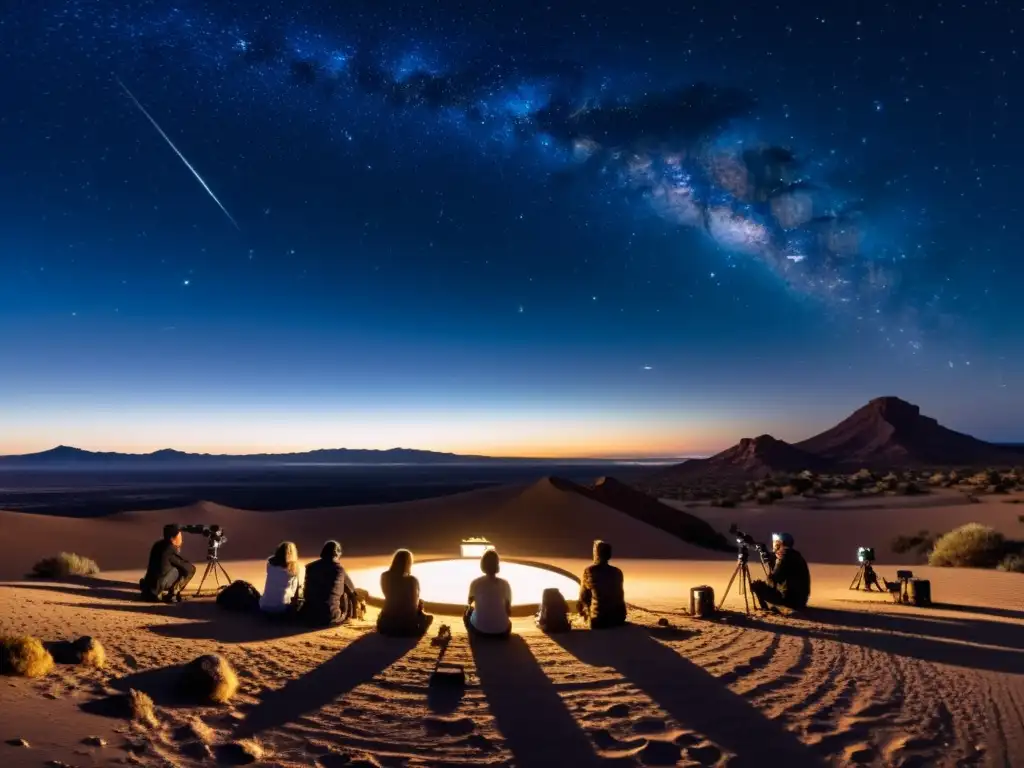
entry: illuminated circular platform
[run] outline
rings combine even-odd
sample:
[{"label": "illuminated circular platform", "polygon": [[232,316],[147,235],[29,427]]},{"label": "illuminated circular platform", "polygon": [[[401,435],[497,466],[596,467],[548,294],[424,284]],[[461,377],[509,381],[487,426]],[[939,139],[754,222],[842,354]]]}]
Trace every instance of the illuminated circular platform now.
[{"label": "illuminated circular platform", "polygon": [[[469,557],[418,561],[413,564],[412,573],[420,582],[421,597],[428,612],[460,616],[465,611],[470,583],[481,575],[479,558]],[[570,610],[574,610],[579,591],[579,579],[571,573],[544,563],[502,557],[499,576],[509,581],[513,593],[513,616],[528,616],[537,612],[544,588],[557,588],[568,602]],[[359,579],[359,586],[365,586],[369,593],[368,603],[377,607],[383,606],[383,596],[380,590],[380,576],[387,568],[386,567],[365,570],[365,577]]]}]

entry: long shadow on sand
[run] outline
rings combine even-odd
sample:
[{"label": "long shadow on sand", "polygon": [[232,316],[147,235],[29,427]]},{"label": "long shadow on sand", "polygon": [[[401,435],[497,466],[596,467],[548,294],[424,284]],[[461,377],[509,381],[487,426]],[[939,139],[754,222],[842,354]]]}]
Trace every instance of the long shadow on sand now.
[{"label": "long shadow on sand", "polygon": [[735,754],[729,765],[764,768],[768,756],[772,765],[786,765],[790,768],[822,765],[822,761],[780,724],[767,718],[751,704],[730,690],[712,675],[659,641],[642,627],[628,625],[617,629],[596,631],[574,631],[550,637],[583,663],[600,668],[612,668],[647,695],[682,726],[697,731],[720,747]]},{"label": "long shadow on sand", "polygon": [[259,613],[235,613],[219,608],[213,600],[193,600],[179,604],[167,605],[160,603],[118,604],[100,603],[55,603],[59,606],[151,615],[183,620],[177,623],[153,624],[144,627],[148,631],[163,637],[191,640],[208,640],[231,644],[271,640],[319,631],[323,628],[272,620]]},{"label": "long shadow on sand", "polygon": [[[966,605],[934,602],[930,607],[931,609],[983,616],[989,616],[1001,618],[1024,620],[1024,610],[1005,608]],[[891,608],[896,605],[888,601],[850,598],[846,599],[840,599],[836,602],[862,606],[875,605],[881,604]],[[896,606],[897,610],[903,606]]]},{"label": "long shadow on sand", "polygon": [[142,602],[138,583],[132,584],[125,582],[88,578],[64,579],[61,583],[51,582],[40,583],[22,582],[0,585],[0,589],[37,590],[77,596],[87,596],[91,598],[113,600],[129,602]]},{"label": "long shadow on sand", "polygon": [[973,669],[1024,675],[1024,626],[1004,622],[927,616],[917,614],[897,615],[819,608],[809,608],[799,621],[777,621],[761,628],[781,634],[842,642],[904,657]]},{"label": "long shadow on sand", "polygon": [[330,704],[361,684],[368,682],[412,650],[417,644],[418,638],[390,638],[371,631],[357,639],[328,661],[299,678],[288,683],[281,689],[267,693],[256,707],[250,710],[236,732],[238,738],[248,738],[261,732],[291,723]]},{"label": "long shadow on sand", "polygon": [[602,764],[588,737],[569,712],[554,685],[540,667],[524,640],[515,634],[506,640],[482,639],[470,636],[470,644],[482,690],[498,727],[515,759],[516,764],[526,766],[596,766]]}]

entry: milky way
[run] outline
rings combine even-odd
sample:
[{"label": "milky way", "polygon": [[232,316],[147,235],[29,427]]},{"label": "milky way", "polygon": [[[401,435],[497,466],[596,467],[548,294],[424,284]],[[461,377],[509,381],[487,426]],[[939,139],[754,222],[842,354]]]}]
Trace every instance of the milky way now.
[{"label": "milky way", "polygon": [[122,77],[131,77],[133,68],[161,58],[226,100],[259,91],[272,109],[289,110],[297,117],[324,120],[346,137],[386,117],[485,154],[500,154],[512,147],[533,152],[540,172],[576,172],[612,183],[623,203],[639,198],[654,212],[679,226],[698,231],[720,249],[725,264],[741,258],[755,261],[801,297],[809,297],[889,332],[898,326],[901,345],[913,350],[921,346],[914,318],[924,308],[907,299],[901,280],[906,254],[865,211],[856,191],[829,184],[829,163],[836,161],[758,135],[759,94],[688,79],[684,71],[662,90],[628,88],[629,76],[559,58],[543,59],[501,46],[489,47],[418,38],[412,29],[362,39],[358,32],[304,24],[297,19],[218,16],[186,5],[125,11],[83,2],[64,5],[47,26],[44,43],[52,48],[73,45],[106,62]]}]

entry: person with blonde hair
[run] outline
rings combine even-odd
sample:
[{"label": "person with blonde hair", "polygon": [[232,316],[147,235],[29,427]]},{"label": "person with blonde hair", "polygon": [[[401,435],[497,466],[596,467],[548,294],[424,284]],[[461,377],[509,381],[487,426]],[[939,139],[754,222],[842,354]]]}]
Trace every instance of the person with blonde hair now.
[{"label": "person with blonde hair", "polygon": [[278,546],[272,557],[268,559],[265,587],[259,601],[260,610],[265,613],[278,615],[297,610],[303,569],[299,563],[297,547],[293,542],[285,541]]},{"label": "person with blonde hair", "polygon": [[497,575],[500,569],[500,559],[496,550],[491,549],[484,552],[481,558],[480,565],[483,576],[477,578],[470,584],[467,609],[464,616],[464,622],[467,629],[473,635],[487,637],[508,638],[511,632],[511,615],[512,595],[509,583]]},{"label": "person with blonde hair", "polygon": [[400,549],[395,552],[390,568],[381,574],[381,587],[385,601],[377,620],[377,630],[382,634],[392,636],[422,636],[433,622],[433,616],[424,612],[423,602],[420,598],[420,586],[417,578],[411,574],[413,559],[413,553],[406,549]]}]

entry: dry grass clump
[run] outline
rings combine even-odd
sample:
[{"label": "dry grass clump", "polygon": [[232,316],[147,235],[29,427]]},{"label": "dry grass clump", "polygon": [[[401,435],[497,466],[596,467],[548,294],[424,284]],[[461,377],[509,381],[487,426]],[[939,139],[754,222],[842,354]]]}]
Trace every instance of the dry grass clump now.
[{"label": "dry grass clump", "polygon": [[27,636],[8,636],[0,638],[0,674],[33,678],[44,676],[53,668],[54,660],[38,638]]},{"label": "dry grass clump", "polygon": [[217,654],[209,654],[197,658],[184,667],[180,681],[181,692],[188,697],[196,700],[221,704],[229,702],[238,690],[239,683],[237,675],[227,660]]},{"label": "dry grass clump", "polygon": [[1002,534],[990,527],[975,523],[969,523],[944,535],[937,540],[929,557],[929,565],[935,566],[956,567],[995,568],[1003,558],[1006,550],[1006,543]]},{"label": "dry grass clump", "polygon": [[56,556],[43,559],[34,565],[30,576],[36,578],[51,578],[60,579],[77,576],[92,576],[99,573],[100,569],[97,563],[91,559],[74,553],[60,552]]},{"label": "dry grass clump", "polygon": [[149,727],[156,727],[159,723],[156,713],[154,702],[149,695],[141,691],[134,689],[130,689],[127,696],[127,701],[131,720]]}]

